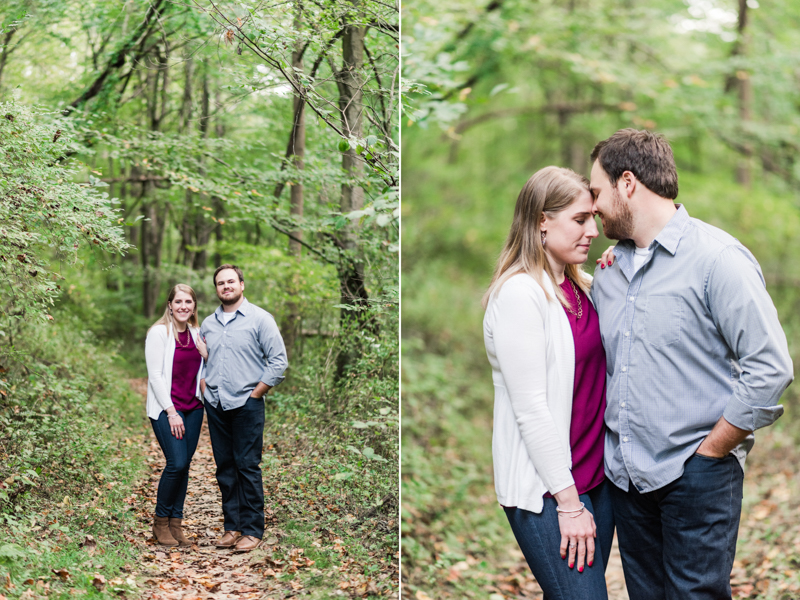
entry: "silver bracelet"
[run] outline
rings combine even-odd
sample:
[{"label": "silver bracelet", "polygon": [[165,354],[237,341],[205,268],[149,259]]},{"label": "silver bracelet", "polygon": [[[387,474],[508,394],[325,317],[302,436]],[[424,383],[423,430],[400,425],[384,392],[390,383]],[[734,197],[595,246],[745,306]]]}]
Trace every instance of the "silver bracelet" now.
[{"label": "silver bracelet", "polygon": [[181,416],[177,413],[173,415],[168,415],[168,418],[179,417]]},{"label": "silver bracelet", "polygon": [[557,512],[566,514],[567,513],[582,513],[585,507],[585,503],[581,502],[581,507],[577,509],[571,510],[567,510],[561,509],[558,505],[556,508]]},{"label": "silver bracelet", "polygon": [[565,512],[561,513],[558,514],[559,517],[564,516],[571,518],[576,518],[580,516],[585,510],[583,507],[580,511],[575,514],[565,514]]}]

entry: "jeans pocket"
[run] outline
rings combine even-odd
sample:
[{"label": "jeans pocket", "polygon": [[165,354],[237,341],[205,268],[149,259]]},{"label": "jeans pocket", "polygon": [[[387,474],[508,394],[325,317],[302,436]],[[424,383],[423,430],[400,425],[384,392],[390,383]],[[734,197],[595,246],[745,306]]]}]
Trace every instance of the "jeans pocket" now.
[{"label": "jeans pocket", "polygon": [[734,455],[728,454],[723,457],[713,457],[705,455],[698,453],[696,453],[692,456],[700,459],[718,463],[724,461]]},{"label": "jeans pocket", "polygon": [[654,347],[660,347],[675,343],[680,341],[682,327],[684,300],[676,296],[648,296],[645,311],[645,340]]}]

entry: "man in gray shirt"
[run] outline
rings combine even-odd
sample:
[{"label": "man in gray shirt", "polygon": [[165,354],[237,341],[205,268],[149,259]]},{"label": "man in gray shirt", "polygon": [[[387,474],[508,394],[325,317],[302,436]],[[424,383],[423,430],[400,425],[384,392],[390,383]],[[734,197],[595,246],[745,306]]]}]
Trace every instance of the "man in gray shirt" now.
[{"label": "man in gray shirt", "polygon": [[201,382],[203,389],[210,436],[217,469],[216,476],[221,493],[225,533],[216,545],[220,548],[231,548],[244,553],[259,546],[264,530],[264,497],[261,467],[265,413],[263,396],[284,379],[283,373],[288,366],[284,343],[274,319],[269,313],[247,301],[243,294],[245,285],[241,268],[226,263],[217,268],[214,274],[216,293],[222,304],[214,313],[203,321],[200,333],[207,343],[209,353],[204,378]]},{"label": "man in gray shirt", "polygon": [[753,430],[772,424],[784,411],[777,401],[794,376],[785,336],[756,258],[726,232],[690,217],[685,207],[672,202],[678,195],[678,179],[671,148],[664,138],[649,132],[626,129],[597,144],[592,154],[591,189],[606,237],[621,240],[614,250],[617,259],[610,268],[596,270],[592,290],[607,359],[607,387],[605,471],[612,483],[615,517],[627,587],[631,600],[731,599],[730,578],[741,510],[744,460],[753,443]]}]

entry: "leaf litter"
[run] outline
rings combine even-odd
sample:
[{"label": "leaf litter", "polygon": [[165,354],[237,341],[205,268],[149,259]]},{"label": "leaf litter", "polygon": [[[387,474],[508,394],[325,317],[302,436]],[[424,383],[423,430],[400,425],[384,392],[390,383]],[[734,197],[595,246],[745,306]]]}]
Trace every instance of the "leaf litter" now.
[{"label": "leaf litter", "polygon": [[[743,506],[738,536],[736,557],[731,576],[732,600],[800,600],[800,521],[796,518],[800,511],[800,446],[793,422],[781,427],[771,427],[757,433],[757,442],[746,463]],[[506,556],[494,561],[488,556],[468,554],[465,559],[435,573],[434,584],[424,583],[422,569],[404,571],[403,596],[419,600],[476,597],[473,591],[464,587],[468,581],[480,582],[488,600],[521,599],[542,600],[543,594],[518,547],[508,547]],[[606,578],[609,600],[629,600],[615,535]],[[434,559],[448,554],[447,544],[431,532],[426,533],[424,521],[418,518],[414,524],[415,537],[433,540]],[[413,507],[404,507],[413,515]]]},{"label": "leaf litter", "polygon": [[[127,540],[142,547],[141,559],[131,576],[144,583],[140,597],[146,600],[194,600],[239,599],[280,600],[307,595],[317,597],[309,582],[320,582],[323,588],[334,589],[333,596],[345,598],[364,598],[396,596],[399,585],[398,555],[379,558],[370,552],[368,565],[361,555],[353,557],[338,533],[317,525],[312,530],[316,537],[311,544],[314,548],[336,558],[320,569],[314,560],[306,556],[306,549],[291,545],[291,534],[283,530],[285,515],[275,514],[279,508],[296,513],[308,512],[308,521],[322,509],[337,513],[336,499],[317,494],[314,500],[292,496],[280,483],[289,468],[302,466],[292,448],[284,443],[265,445],[265,454],[270,451],[274,453],[269,466],[262,464],[266,500],[264,537],[260,547],[246,554],[215,548],[215,542],[224,534],[221,498],[215,475],[215,466],[207,425],[204,421],[197,449],[191,464],[183,524],[184,535],[192,543],[191,547],[167,547],[158,545],[151,532],[158,484],[165,460],[152,430],[146,437],[149,448],[145,455],[151,473],[126,501],[137,514],[135,538]],[[93,583],[99,591],[108,583],[97,574]],[[146,391],[146,379],[131,382],[138,391]],[[87,551],[92,551],[92,539],[83,543]],[[358,522],[352,515],[347,515],[347,522]],[[278,499],[273,494],[285,494]]]}]

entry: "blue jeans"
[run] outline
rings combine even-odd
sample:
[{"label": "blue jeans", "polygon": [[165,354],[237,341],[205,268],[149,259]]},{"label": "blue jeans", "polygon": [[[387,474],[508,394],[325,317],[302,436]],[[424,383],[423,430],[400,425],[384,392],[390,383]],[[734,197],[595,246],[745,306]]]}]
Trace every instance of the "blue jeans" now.
[{"label": "blue jeans", "polygon": [[209,431],[216,465],[216,477],[221,492],[225,531],[236,531],[262,539],[264,530],[264,493],[260,464],[262,456],[265,411],[263,399],[250,397],[242,407],[229,410],[214,407],[206,401]]},{"label": "blue jeans", "polygon": [[743,473],[737,460],[732,454],[720,460],[695,454],[685,464],[683,475],[675,481],[655,491],[640,494],[631,481],[627,493],[611,484],[619,545],[630,600],[722,600],[731,598],[730,576],[734,559],[743,492]]},{"label": "blue jeans", "polygon": [[579,573],[576,566],[570,569],[567,560],[560,557],[561,536],[556,509],[557,503],[553,497],[545,497],[543,510],[539,514],[515,507],[504,509],[516,539],[536,580],[544,592],[544,600],[607,600],[605,572],[612,545],[614,530],[614,519],[609,488],[614,485],[606,481],[579,497],[594,517],[597,530],[595,555],[592,567],[585,566],[584,571]]},{"label": "blue jeans", "polygon": [[197,447],[203,420],[203,408],[189,411],[177,411],[184,421],[185,433],[182,439],[178,440],[171,432],[166,411],[162,411],[157,420],[150,419],[154,432],[166,459],[166,464],[158,486],[156,510],[156,517],[183,518],[183,511],[188,483],[188,478],[191,460]]}]

